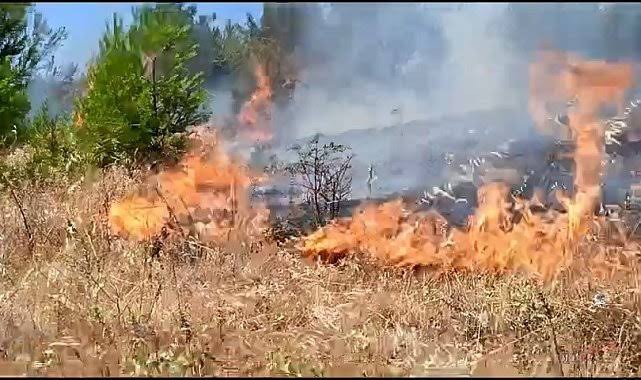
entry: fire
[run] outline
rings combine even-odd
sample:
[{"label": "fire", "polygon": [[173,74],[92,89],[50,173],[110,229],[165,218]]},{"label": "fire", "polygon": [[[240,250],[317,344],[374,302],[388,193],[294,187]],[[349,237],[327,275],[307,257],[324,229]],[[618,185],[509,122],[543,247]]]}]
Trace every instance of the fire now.
[{"label": "fire", "polygon": [[[165,226],[176,227],[183,232],[198,235],[201,240],[215,240],[228,236],[233,231],[239,231],[251,235],[259,233],[266,224],[269,211],[263,204],[250,205],[248,195],[250,186],[254,183],[265,179],[262,175],[251,173],[246,167],[232,160],[222,147],[217,135],[199,127],[193,137],[193,149],[183,158],[176,169],[165,171],[148,180],[146,194],[131,196],[112,206],[109,217],[111,228],[117,234],[144,240],[159,236]],[[272,92],[269,79],[263,66],[255,65],[257,86],[250,99],[246,101],[235,121],[234,126],[240,138],[252,142],[270,140],[272,136],[269,127]]]},{"label": "fire", "polygon": [[388,202],[378,206],[366,206],[351,218],[338,220],[306,237],[300,243],[299,247],[305,255],[333,259],[355,253],[365,253],[378,260],[391,265],[429,266],[445,271],[457,269],[495,272],[522,271],[546,279],[554,278],[572,261],[581,238],[590,226],[595,206],[600,197],[601,159],[604,151],[603,135],[598,116],[600,108],[623,99],[624,92],[632,84],[632,69],[627,65],[581,60],[576,56],[544,51],[530,69],[531,89],[530,110],[535,121],[544,126],[547,102],[557,102],[576,97],[578,106],[568,114],[575,146],[573,157],[575,165],[575,192],[572,198],[560,195],[560,201],[565,206],[566,214],[551,210],[535,212],[538,201],[534,199],[526,201],[513,198],[503,183],[489,183],[479,189],[479,206],[465,230],[448,230],[443,218],[432,212],[408,212],[401,201]]},{"label": "fire", "polygon": [[604,152],[603,131],[598,116],[599,109],[613,102],[621,108],[626,90],[631,86],[633,77],[632,69],[629,65],[608,63],[599,61],[590,61],[586,62],[575,56],[548,51],[540,53],[539,63],[531,67],[530,80],[533,90],[530,99],[530,111],[540,127],[546,102],[566,101],[574,96],[578,103],[568,114],[572,136],[575,142],[574,162],[575,166],[575,199],[568,204],[570,231],[575,239],[581,235],[581,219],[591,214],[600,196],[601,163]]},{"label": "fire", "polygon": [[81,112],[77,110],[75,111],[74,112],[72,117],[73,121],[73,125],[78,128],[83,126],[84,124],[84,118]]},{"label": "fire", "polygon": [[550,213],[539,215],[531,211],[529,202],[521,202],[516,209],[510,201],[508,187],[499,183],[493,183],[479,190],[480,206],[466,231],[453,230],[447,231],[446,221],[434,212],[407,212],[403,203],[399,200],[385,203],[379,206],[367,206],[352,218],[337,221],[328,227],[317,231],[304,239],[300,247],[307,255],[320,256],[331,260],[356,252],[364,252],[388,264],[400,266],[426,266],[445,271],[454,269],[483,270],[501,273],[510,270],[520,270],[546,278],[552,278],[569,258],[570,247],[567,238],[567,226],[563,215]]},{"label": "fire", "polygon": [[194,141],[195,146],[183,159],[176,169],[163,172],[153,177],[147,184],[149,189],[146,194],[135,195],[111,206],[109,220],[112,230],[118,234],[130,236],[140,240],[148,239],[159,235],[163,227],[171,225],[197,235],[203,240],[214,240],[226,236],[232,229],[242,227],[250,234],[258,232],[266,220],[269,211],[261,205],[251,206],[247,197],[249,185],[261,177],[251,173],[243,166],[233,161],[224,151],[215,133],[206,132],[201,129]]},{"label": "fire", "polygon": [[270,80],[263,65],[255,64],[254,73],[257,85],[249,100],[244,103],[238,116],[238,124],[241,129],[241,135],[253,141],[259,141],[263,142],[271,140],[272,134],[269,128],[269,123],[271,119],[271,99],[273,94]]}]

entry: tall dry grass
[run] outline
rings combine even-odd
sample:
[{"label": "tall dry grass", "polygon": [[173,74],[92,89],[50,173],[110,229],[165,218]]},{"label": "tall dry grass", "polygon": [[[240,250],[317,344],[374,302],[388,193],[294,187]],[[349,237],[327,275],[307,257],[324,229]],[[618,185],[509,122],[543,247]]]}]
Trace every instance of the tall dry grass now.
[{"label": "tall dry grass", "polygon": [[418,271],[382,269],[355,257],[330,266],[303,260],[293,249],[231,241],[207,246],[193,239],[171,238],[160,244],[127,242],[109,234],[105,216],[110,204],[138,182],[117,171],[110,171],[86,185],[63,184],[46,188],[16,187],[16,197],[2,193],[0,206],[0,375],[114,376],[119,375],[307,375],[311,376],[366,375],[548,375],[619,376],[640,374],[641,330],[638,273],[633,259],[629,261],[627,274],[605,281],[580,273],[570,273],[555,284],[541,284],[518,275],[451,274],[437,277]]}]

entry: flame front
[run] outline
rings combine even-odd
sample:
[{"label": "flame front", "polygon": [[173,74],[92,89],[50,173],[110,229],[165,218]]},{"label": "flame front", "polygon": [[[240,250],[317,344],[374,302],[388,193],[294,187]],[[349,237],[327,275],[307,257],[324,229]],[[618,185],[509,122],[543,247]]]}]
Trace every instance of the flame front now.
[{"label": "flame front", "polygon": [[[148,181],[146,194],[134,195],[113,205],[110,210],[109,220],[111,228],[116,234],[128,236],[141,240],[149,239],[160,235],[164,227],[171,226],[198,236],[202,240],[215,240],[227,236],[233,231],[254,235],[260,232],[266,224],[269,212],[263,204],[250,205],[248,196],[251,183],[265,179],[262,175],[252,173],[244,166],[232,160],[223,150],[215,132],[209,132],[203,127],[194,128],[193,148],[179,163],[178,168],[160,173]],[[236,119],[235,127],[239,138],[253,142],[270,140],[272,135],[269,129],[271,114],[271,83],[263,65],[255,64],[255,73],[257,85],[249,100],[245,102]]]},{"label": "flame front", "polygon": [[252,207],[249,203],[247,196],[252,180],[260,179],[258,175],[253,175],[243,166],[233,161],[221,148],[215,133],[204,132],[201,128],[194,142],[200,144],[187,154],[176,169],[163,172],[153,177],[147,184],[147,194],[129,197],[111,207],[109,219],[112,230],[118,234],[130,236],[142,240],[158,236],[164,226],[175,224],[181,229],[196,233],[204,240],[214,240],[225,236],[230,230],[244,226],[249,233],[257,233],[266,221],[268,210],[261,205]]},{"label": "flame front", "polygon": [[508,270],[522,270],[547,279],[557,275],[557,269],[566,264],[570,250],[567,238],[567,215],[549,213],[541,215],[530,211],[531,202],[521,202],[515,211],[509,199],[508,186],[498,183],[493,183],[479,189],[480,207],[470,221],[468,231],[447,230],[446,221],[434,212],[420,212],[408,213],[400,200],[385,203],[379,206],[367,206],[350,219],[341,220],[306,237],[299,248],[308,255],[320,256],[331,260],[356,252],[364,252],[388,264],[402,266],[426,266],[445,271],[454,269],[483,270],[501,273]]},{"label": "flame front", "polygon": [[402,202],[397,200],[377,206],[366,206],[350,219],[338,220],[303,239],[299,247],[305,255],[333,259],[353,253],[363,252],[388,264],[432,266],[444,271],[462,269],[501,272],[511,270],[524,271],[546,279],[552,279],[570,263],[580,238],[586,231],[600,195],[601,161],[604,149],[602,132],[597,113],[602,106],[621,101],[625,90],[632,84],[632,71],[629,66],[595,61],[582,61],[576,57],[559,53],[544,52],[530,70],[531,88],[530,110],[535,121],[543,126],[546,116],[546,103],[562,101],[575,97],[579,103],[569,114],[571,134],[575,144],[574,158],[575,182],[574,197],[560,196],[567,213],[548,210],[542,213],[533,213],[534,206],[540,203],[535,199],[525,201],[512,198],[506,185],[499,183],[489,183],[479,189],[479,205],[466,230],[448,230],[446,223],[439,215],[429,212],[406,212]]},{"label": "flame front", "polygon": [[249,99],[243,105],[238,116],[238,122],[241,130],[240,132],[243,137],[252,141],[258,141],[265,142],[271,140],[272,133],[269,127],[271,119],[271,99],[273,94],[270,80],[263,65],[255,64],[254,75],[257,83],[256,88]]}]

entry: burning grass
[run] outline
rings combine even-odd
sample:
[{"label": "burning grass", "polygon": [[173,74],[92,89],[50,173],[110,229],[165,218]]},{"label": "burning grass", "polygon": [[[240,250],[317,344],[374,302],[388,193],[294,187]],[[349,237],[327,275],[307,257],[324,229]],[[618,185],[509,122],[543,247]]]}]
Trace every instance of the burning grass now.
[{"label": "burning grass", "polygon": [[225,151],[215,132],[201,128],[196,130],[192,149],[175,168],[162,172],[146,181],[146,186],[135,195],[130,196],[113,205],[110,210],[109,218],[112,229],[115,233],[143,240],[159,236],[164,227],[171,225],[181,233],[195,235],[204,241],[219,239],[237,229],[250,236],[260,233],[265,224],[268,210],[260,204],[253,205],[249,204],[248,194],[250,185],[261,180],[261,175],[249,171],[247,167],[232,159]]},{"label": "burning grass", "polygon": [[[15,201],[4,195],[0,246],[2,250],[0,371],[4,375],[370,375],[421,375],[448,374],[511,375],[522,374],[613,375],[638,374],[641,326],[638,321],[639,290],[637,261],[630,257],[627,271],[605,281],[586,272],[579,261],[548,286],[515,274],[498,275],[450,272],[441,274],[375,266],[357,257],[327,265],[301,260],[298,251],[236,240],[206,243],[176,235],[161,241],[137,242],[113,237],[108,224],[108,205],[130,191],[137,182],[119,173],[111,173],[90,186],[49,188],[28,191],[18,189],[35,241],[31,254]],[[630,255],[621,248],[612,247],[608,255]],[[67,227],[67,219],[74,222],[74,228]]]}]

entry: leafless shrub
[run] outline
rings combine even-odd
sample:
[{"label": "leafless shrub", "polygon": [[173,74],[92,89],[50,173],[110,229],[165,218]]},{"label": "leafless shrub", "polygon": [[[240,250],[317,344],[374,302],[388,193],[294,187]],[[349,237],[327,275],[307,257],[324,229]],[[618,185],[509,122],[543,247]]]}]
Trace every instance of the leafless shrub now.
[{"label": "leafless shrub", "polygon": [[312,206],[317,224],[322,225],[338,216],[341,208],[341,203],[348,198],[351,192],[352,177],[351,172],[351,162],[354,156],[349,152],[352,148],[332,142],[322,144],[319,142],[320,136],[316,135],[304,146],[297,145],[291,148],[297,155],[297,161],[287,165],[286,170],[299,179],[297,185],[304,190],[307,202]]}]

